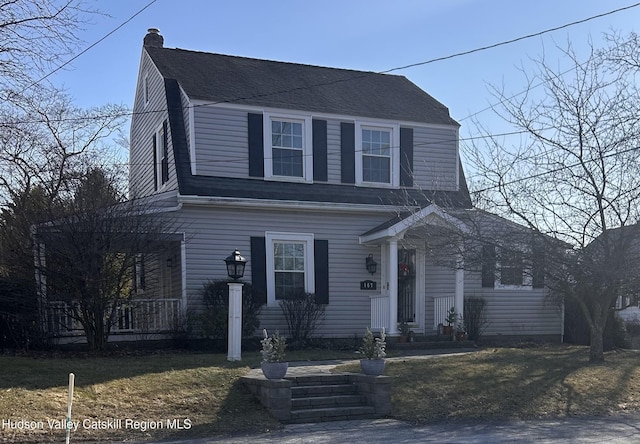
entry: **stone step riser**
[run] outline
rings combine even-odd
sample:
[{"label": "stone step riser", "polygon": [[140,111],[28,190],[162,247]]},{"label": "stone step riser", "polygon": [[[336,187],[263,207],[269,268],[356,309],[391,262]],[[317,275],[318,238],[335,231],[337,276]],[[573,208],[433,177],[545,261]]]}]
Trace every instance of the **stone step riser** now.
[{"label": "stone step riser", "polygon": [[325,396],[342,395],[357,394],[357,387],[352,384],[345,384],[343,385],[322,385],[300,386],[292,386],[291,390],[292,394],[292,398],[298,398],[314,396]]},{"label": "stone step riser", "polygon": [[370,418],[375,417],[375,408],[368,406],[357,406],[355,407],[344,407],[338,408],[316,409],[292,410],[290,420],[286,422],[296,423],[337,421]]},{"label": "stone step riser", "polygon": [[319,408],[342,407],[366,406],[366,397],[359,395],[343,395],[339,396],[328,396],[318,397],[296,398],[292,398],[292,410],[315,409]]}]

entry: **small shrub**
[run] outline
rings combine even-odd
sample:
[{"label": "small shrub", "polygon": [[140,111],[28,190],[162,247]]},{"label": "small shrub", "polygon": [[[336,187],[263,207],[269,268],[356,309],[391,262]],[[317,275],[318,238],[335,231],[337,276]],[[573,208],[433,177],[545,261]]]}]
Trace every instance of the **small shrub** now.
[{"label": "small shrub", "polygon": [[465,329],[469,339],[474,341],[478,341],[488,326],[488,323],[486,319],[486,301],[484,298],[476,297],[470,297],[465,299],[464,304],[464,313],[463,320]]},{"label": "small shrub", "polygon": [[360,351],[366,359],[384,359],[386,356],[386,336],[384,328],[382,329],[381,334],[379,338],[375,338],[371,330],[367,327],[365,334],[363,338],[362,344]]},{"label": "small shrub", "polygon": [[280,335],[277,329],[270,337],[268,334],[266,329],[263,329],[263,339],[261,340],[262,348],[261,353],[263,362],[283,362],[286,356],[286,338],[280,336]]},{"label": "small shrub", "polygon": [[[203,333],[206,337],[217,340],[226,340],[228,335],[228,320],[229,296],[228,281],[222,280],[218,280],[205,283],[201,293],[205,309],[201,319]],[[242,290],[242,338],[251,337],[260,325],[258,317],[261,309],[262,304],[253,297],[251,284],[244,283]]]},{"label": "small shrub", "polygon": [[280,306],[286,321],[291,342],[294,347],[302,347],[306,346],[316,330],[325,313],[325,305],[315,303],[315,296],[310,293],[303,293],[296,297],[280,300]]}]

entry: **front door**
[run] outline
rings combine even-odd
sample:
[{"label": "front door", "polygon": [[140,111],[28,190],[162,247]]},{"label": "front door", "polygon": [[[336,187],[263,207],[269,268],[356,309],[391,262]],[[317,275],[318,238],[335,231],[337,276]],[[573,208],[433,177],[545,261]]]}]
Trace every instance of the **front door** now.
[{"label": "front door", "polygon": [[416,314],[417,310],[416,297],[416,250],[400,248],[398,251],[398,316],[397,318],[398,322],[403,322],[412,323],[416,322]]}]

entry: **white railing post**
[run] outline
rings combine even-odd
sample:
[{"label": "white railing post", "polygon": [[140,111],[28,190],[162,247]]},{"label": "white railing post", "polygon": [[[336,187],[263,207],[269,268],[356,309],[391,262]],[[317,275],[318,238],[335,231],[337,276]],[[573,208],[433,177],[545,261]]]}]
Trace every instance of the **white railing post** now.
[{"label": "white railing post", "polygon": [[389,319],[389,297],[384,295],[375,295],[370,297],[371,317],[370,321],[372,330],[380,330],[383,328],[388,331],[389,327],[388,323]]}]

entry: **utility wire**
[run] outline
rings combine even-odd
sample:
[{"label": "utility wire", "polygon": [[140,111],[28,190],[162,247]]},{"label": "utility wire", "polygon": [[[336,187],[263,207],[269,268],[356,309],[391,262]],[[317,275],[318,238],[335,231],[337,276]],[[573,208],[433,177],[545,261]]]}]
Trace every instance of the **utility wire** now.
[{"label": "utility wire", "polygon": [[153,0],[115,28],[76,55],[71,58],[38,80],[25,87],[20,93],[21,94],[40,83],[66,66],[73,62],[119,30],[155,3],[158,0]]},{"label": "utility wire", "polygon": [[[494,44],[420,62],[419,62],[378,72],[374,74],[384,74],[453,58],[491,49],[559,30],[640,6],[640,2],[630,5],[559,26]],[[322,83],[266,93],[258,95],[206,102],[195,105],[191,105],[193,108],[248,100],[323,86],[328,86],[339,83],[357,80],[372,73],[367,72],[359,75]],[[68,121],[73,121],[109,118],[129,117],[131,116],[167,112],[166,108],[134,112],[130,110],[120,113],[100,115],[93,117],[82,117],[52,120],[57,122]],[[38,83],[80,56],[112,34],[158,0],[153,0],[124,23],[82,52],[31,86]],[[37,119],[32,121],[13,122],[10,124],[31,123],[43,123]],[[466,119],[492,108],[490,106],[461,120]]]},{"label": "utility wire", "polygon": [[394,71],[407,69],[412,67],[421,66],[439,61],[446,60],[483,51],[510,44],[527,39],[540,36],[552,32],[600,18],[626,10],[640,6],[640,3],[636,3],[631,5],[620,8],[596,15],[590,17],[538,32],[519,37],[509,40],[478,48],[432,59],[395,68],[380,72],[381,73],[389,73]]}]

